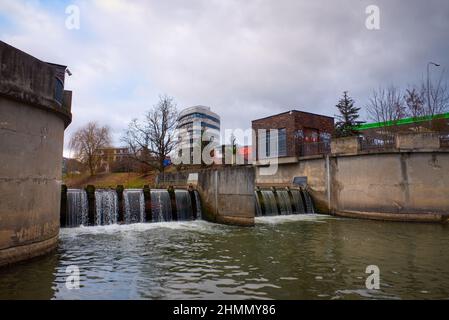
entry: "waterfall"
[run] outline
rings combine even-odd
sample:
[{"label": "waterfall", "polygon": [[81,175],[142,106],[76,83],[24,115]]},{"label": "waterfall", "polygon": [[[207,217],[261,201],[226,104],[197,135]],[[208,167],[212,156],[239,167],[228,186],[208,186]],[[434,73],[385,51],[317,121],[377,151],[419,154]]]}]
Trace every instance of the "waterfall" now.
[{"label": "waterfall", "polygon": [[117,194],[115,190],[95,190],[96,210],[96,225],[109,225],[117,223],[118,203],[118,199]]},{"label": "waterfall", "polygon": [[264,216],[263,215],[262,209],[261,207],[260,198],[261,196],[259,191],[255,191],[255,195],[256,199],[255,203],[256,205],[256,217]]},{"label": "waterfall", "polygon": [[307,214],[308,213],[315,213],[315,210],[313,202],[311,197],[307,190],[301,189],[302,195],[303,193],[305,204]]},{"label": "waterfall", "polygon": [[295,208],[295,214],[305,214],[306,212],[302,196],[301,195],[301,191],[297,189],[292,189],[291,192],[293,200],[293,204]]},{"label": "waterfall", "polygon": [[199,193],[197,190],[194,190],[195,199],[196,203],[197,215],[196,214],[197,220],[198,220],[202,219],[202,212],[201,201]]},{"label": "waterfall", "polygon": [[175,190],[175,195],[177,212],[177,216],[179,221],[183,221],[192,220],[193,218],[193,213],[190,195],[188,191],[186,190]]},{"label": "waterfall", "polygon": [[140,223],[145,223],[145,203],[144,194],[143,190],[139,189],[128,189],[123,192],[125,208],[125,224]]},{"label": "waterfall", "polygon": [[256,203],[256,216],[273,216],[280,215],[303,214],[311,214],[315,213],[313,201],[309,193],[305,189],[280,190],[276,190],[276,196],[274,191],[266,189],[266,190],[255,191]]},{"label": "waterfall", "polygon": [[291,215],[293,214],[291,200],[289,194],[287,190],[279,190],[277,191],[276,192],[277,196],[281,215]]},{"label": "waterfall", "polygon": [[[63,226],[72,227],[77,227],[81,225],[88,226],[89,224],[98,226],[105,225],[110,225],[118,223],[119,209],[123,208],[123,222],[127,224],[151,222],[168,222],[173,221],[174,212],[174,207],[171,202],[175,200],[177,212],[177,220],[182,221],[187,221],[197,219],[202,219],[202,206],[199,192],[196,190],[192,191],[184,190],[175,190],[173,200],[168,190],[162,189],[151,189],[149,194],[151,198],[146,200],[146,195],[142,189],[127,189],[123,190],[123,202],[118,200],[118,195],[115,190],[101,189],[96,190],[92,198],[95,202],[94,222],[90,221],[90,198],[85,190],[71,189],[67,189],[67,207],[65,211],[65,221],[60,222]],[[147,217],[147,210],[151,210],[152,216],[152,221],[146,221]],[[145,207],[151,203],[151,208]],[[196,212],[192,211],[196,207]]]},{"label": "waterfall", "polygon": [[153,222],[167,222],[172,221],[172,211],[171,200],[169,194],[167,190],[151,190],[151,208],[152,212]]},{"label": "waterfall", "polygon": [[78,227],[82,225],[87,226],[88,224],[88,205],[87,194],[85,190],[73,189],[69,189],[67,192],[67,210],[66,227]]},{"label": "waterfall", "polygon": [[273,191],[271,190],[261,190],[261,193],[265,211],[263,212],[265,216],[272,216],[279,215],[275,196]]}]

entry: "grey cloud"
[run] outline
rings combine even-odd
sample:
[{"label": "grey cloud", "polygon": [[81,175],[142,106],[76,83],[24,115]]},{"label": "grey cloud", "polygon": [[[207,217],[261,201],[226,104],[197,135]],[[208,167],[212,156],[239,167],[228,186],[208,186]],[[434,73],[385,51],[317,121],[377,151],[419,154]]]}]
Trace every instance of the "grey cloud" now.
[{"label": "grey cloud", "polygon": [[[64,33],[50,36],[38,32],[30,33],[30,28],[23,28],[12,34],[1,35],[26,48],[27,40],[34,45],[28,52],[36,51],[51,58],[56,57],[53,48],[58,45],[58,60],[71,64],[75,75],[70,84],[75,93],[74,123],[69,133],[89,119],[113,124],[117,138],[131,118],[139,116],[156,102],[159,93],[166,93],[175,97],[180,107],[201,104],[210,106],[222,116],[223,128],[247,128],[253,119],[295,108],[334,116],[336,104],[343,90],[348,90],[360,106],[366,104],[371,91],[381,85],[395,84],[402,86],[417,82],[423,77],[428,60],[433,60],[449,68],[449,2],[444,0],[421,1],[417,0],[373,0],[299,1],[295,0],[217,1],[99,1],[77,1],[82,9],[82,35]],[[373,3],[381,9],[381,30],[371,32],[365,28],[365,8]]]}]

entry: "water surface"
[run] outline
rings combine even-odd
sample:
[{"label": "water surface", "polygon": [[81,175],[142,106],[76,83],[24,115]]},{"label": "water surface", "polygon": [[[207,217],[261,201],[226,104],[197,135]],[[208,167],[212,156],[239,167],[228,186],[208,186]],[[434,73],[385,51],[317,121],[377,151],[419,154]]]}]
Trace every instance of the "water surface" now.
[{"label": "water surface", "polygon": [[[443,225],[395,223],[345,219],[311,215],[258,218],[255,228],[244,228],[216,225],[202,221],[103,226],[86,228],[62,229],[59,248],[54,254],[10,268],[0,270],[0,299],[249,299],[421,299],[449,298],[449,227]],[[381,272],[381,290],[367,290],[365,286],[367,265],[377,265]],[[66,268],[71,265],[79,266],[81,274],[81,289],[68,291],[65,284],[67,277]]]}]

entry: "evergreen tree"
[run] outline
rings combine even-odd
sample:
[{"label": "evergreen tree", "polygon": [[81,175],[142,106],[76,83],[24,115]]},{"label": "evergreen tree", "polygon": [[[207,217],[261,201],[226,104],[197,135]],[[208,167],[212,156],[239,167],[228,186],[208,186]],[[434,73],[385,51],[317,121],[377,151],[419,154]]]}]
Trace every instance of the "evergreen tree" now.
[{"label": "evergreen tree", "polygon": [[359,112],[361,108],[354,107],[354,100],[349,96],[347,91],[343,92],[343,97],[336,106],[338,109],[340,114],[335,116],[338,120],[335,126],[335,132],[337,137],[345,137],[357,135],[358,133],[354,128],[357,124],[357,120],[359,117]]}]

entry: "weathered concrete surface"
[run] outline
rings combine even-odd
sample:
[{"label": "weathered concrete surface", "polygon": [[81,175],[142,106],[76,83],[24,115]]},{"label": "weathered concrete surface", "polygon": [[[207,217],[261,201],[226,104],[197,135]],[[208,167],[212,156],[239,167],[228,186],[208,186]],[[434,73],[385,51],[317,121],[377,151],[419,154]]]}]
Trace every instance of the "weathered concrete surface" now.
[{"label": "weathered concrete surface", "polygon": [[61,77],[54,65],[43,62],[1,41],[0,42],[0,96],[40,108],[46,111],[52,112],[63,120],[67,127],[71,121],[71,92],[63,92],[63,102],[62,104],[55,100],[55,96],[57,77]]},{"label": "weathered concrete surface", "polygon": [[440,148],[440,141],[438,133],[399,133],[396,137],[396,148],[403,150],[435,150]]},{"label": "weathered concrete surface", "polygon": [[331,205],[335,212],[344,211],[378,212],[403,214],[424,213],[449,214],[449,174],[449,153],[423,153],[395,153],[360,155],[355,157],[348,157],[332,158],[331,196]]},{"label": "weathered concrete surface", "polygon": [[[254,226],[255,208],[255,200],[254,193],[255,187],[254,183],[255,179],[255,171],[253,167],[241,167],[226,167],[215,169],[206,169],[198,171],[198,182],[196,187],[201,197],[203,216],[206,220],[214,222],[234,225],[249,226]],[[179,173],[167,174],[163,177],[158,177],[158,181],[159,187],[166,187],[170,186],[185,187],[187,186],[188,173],[183,172]]]},{"label": "weathered concrete surface", "polygon": [[258,167],[256,170],[256,185],[268,186],[273,185],[290,185],[294,176],[308,176],[309,190],[316,203],[317,208],[320,212],[374,219],[410,221],[443,221],[449,214],[449,152],[440,149],[433,152],[427,151],[403,152],[399,151],[379,153],[360,153],[356,155],[333,155],[329,157],[329,170],[327,170],[326,158],[302,159],[296,164],[279,166],[278,173],[274,176],[260,176]]},{"label": "weathered concrete surface", "polygon": [[[61,187],[63,140],[64,129],[70,122],[70,111],[65,106],[54,100],[56,72],[47,64],[0,42],[0,152],[0,266],[44,254],[56,246],[59,229],[59,218]],[[67,95],[65,99],[67,103],[71,96]]]},{"label": "weathered concrete surface", "polygon": [[348,137],[336,139],[331,140],[331,150],[332,154],[356,154],[358,153],[360,149],[358,137],[354,136],[356,137]]},{"label": "weathered concrete surface", "polygon": [[[0,176],[0,265],[15,261],[6,259],[11,256],[10,252],[4,256],[3,249],[20,246],[20,251],[25,250],[23,246],[50,239],[58,235],[59,227],[60,191],[61,182],[64,123],[60,118],[51,113],[0,98],[0,157],[1,161]],[[13,257],[20,257],[19,253]],[[31,254],[27,253],[24,259]]]}]

